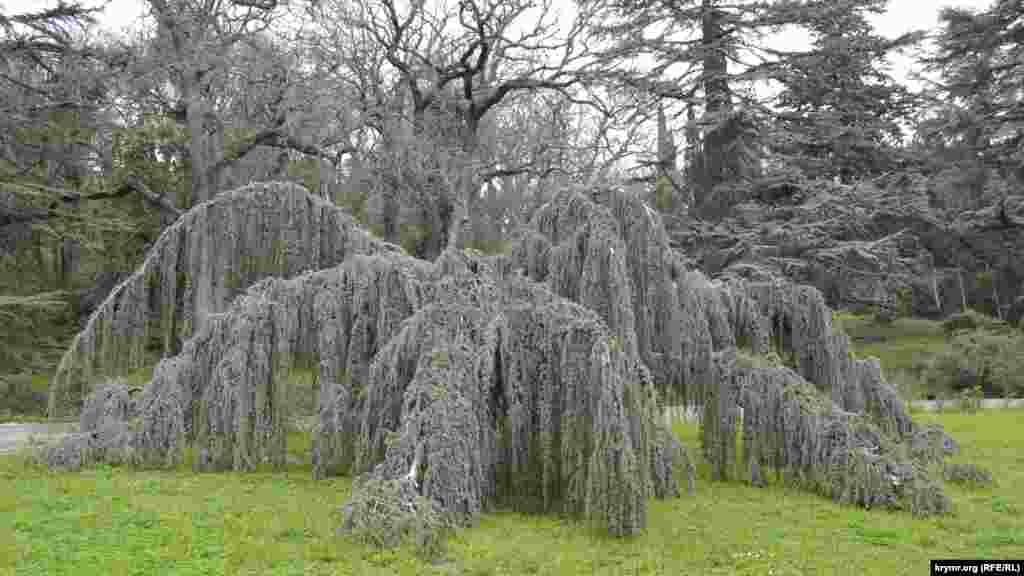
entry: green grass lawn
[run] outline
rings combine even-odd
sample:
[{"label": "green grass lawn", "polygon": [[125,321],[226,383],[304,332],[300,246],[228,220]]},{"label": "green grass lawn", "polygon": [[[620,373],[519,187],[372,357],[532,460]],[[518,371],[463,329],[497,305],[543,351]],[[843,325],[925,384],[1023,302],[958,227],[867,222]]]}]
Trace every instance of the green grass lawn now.
[{"label": "green grass lawn", "polygon": [[[968,414],[919,415],[920,420],[941,422],[964,445],[965,459],[991,468],[999,484],[993,488],[970,491],[948,486],[956,507],[955,516],[924,520],[901,514],[842,507],[819,497],[779,486],[758,489],[739,483],[710,483],[703,468],[696,496],[651,503],[648,532],[637,538],[617,540],[558,517],[534,517],[502,512],[484,515],[478,527],[458,532],[450,539],[446,562],[422,563],[406,550],[378,551],[337,536],[337,509],[348,499],[351,480],[312,481],[309,464],[291,466],[286,473],[194,474],[186,470],[156,472],[106,468],[75,474],[54,474],[26,466],[19,457],[0,458],[0,574],[78,575],[163,574],[450,574],[479,575],[802,574],[926,574],[930,558],[1024,558],[1024,457],[1018,441],[1024,434],[1024,412],[1018,410]],[[676,430],[691,449],[697,445],[697,428],[680,424]],[[294,433],[289,450],[306,455],[310,438]]]}]

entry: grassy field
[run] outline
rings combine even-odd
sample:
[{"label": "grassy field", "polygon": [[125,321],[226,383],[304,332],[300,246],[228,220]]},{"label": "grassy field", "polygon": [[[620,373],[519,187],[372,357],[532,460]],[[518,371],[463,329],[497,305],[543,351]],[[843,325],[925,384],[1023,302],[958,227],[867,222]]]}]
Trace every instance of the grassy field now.
[{"label": "grassy field", "polygon": [[[995,488],[969,491],[949,486],[957,511],[952,517],[929,519],[839,506],[821,498],[775,485],[760,489],[737,483],[710,483],[703,468],[696,496],[651,503],[648,533],[633,539],[615,540],[564,519],[504,513],[485,514],[479,526],[453,535],[444,562],[422,563],[407,550],[378,551],[336,536],[337,510],[349,496],[350,479],[313,482],[308,464],[291,466],[285,474],[194,474],[188,471],[146,472],[107,468],[60,476],[27,466],[19,457],[0,458],[0,574],[48,575],[195,574],[325,574],[598,575],[755,574],[759,575],[836,574],[926,574],[929,558],[1024,558],[1024,454],[1018,442],[1024,435],[1024,411],[1001,411],[975,415],[947,414],[918,416],[925,421],[940,421],[965,447],[964,459],[990,467],[999,483]],[[697,446],[697,428],[679,423],[676,430],[690,448]],[[295,433],[289,447],[296,455],[307,455],[310,437]]]}]

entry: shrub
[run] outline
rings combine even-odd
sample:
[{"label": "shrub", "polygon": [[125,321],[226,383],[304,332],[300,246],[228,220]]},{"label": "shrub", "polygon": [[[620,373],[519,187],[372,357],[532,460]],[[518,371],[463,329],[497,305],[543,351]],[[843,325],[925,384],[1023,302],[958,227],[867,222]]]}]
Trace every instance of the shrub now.
[{"label": "shrub", "polygon": [[949,337],[955,336],[958,332],[967,331],[987,330],[991,332],[1004,332],[1009,331],[1009,326],[1006,322],[984,314],[972,309],[966,309],[965,311],[953,314],[943,320],[942,325],[943,332]]},{"label": "shrub", "polygon": [[914,400],[922,398],[925,393],[924,389],[925,387],[921,377],[922,372],[916,366],[910,369],[906,369],[898,368],[889,370],[885,370],[886,378],[891,385],[897,389],[901,397],[907,400]]},{"label": "shrub", "polygon": [[33,386],[33,378],[29,375],[0,375],[0,413],[8,413],[18,415],[45,415],[47,402],[47,395]]},{"label": "shrub", "polygon": [[947,351],[934,358],[927,372],[928,379],[950,390],[956,391],[971,390],[978,386],[987,398],[1024,393],[1024,338],[1019,334],[984,330],[972,331],[961,330],[956,332]]},{"label": "shrub", "polygon": [[986,312],[993,315],[997,314],[996,309],[998,303],[993,300],[989,300],[988,296],[992,295],[995,284],[995,274],[991,271],[980,271],[975,276],[975,283],[976,289],[982,297],[982,301],[978,303]]},{"label": "shrub", "polygon": [[85,398],[79,422],[80,433],[66,435],[56,441],[37,446],[31,457],[36,464],[57,470],[74,471],[104,463],[112,465],[137,464],[137,433],[139,425],[136,402],[131,396],[138,389],[130,387],[124,380],[113,380],[99,385]]},{"label": "shrub", "polygon": [[899,318],[909,318],[913,316],[913,299],[914,293],[912,288],[908,286],[905,286],[898,289],[895,296],[895,311]]},{"label": "shrub", "polygon": [[898,309],[891,303],[887,302],[879,305],[873,309],[875,320],[877,323],[886,325],[891,324],[899,317]]},{"label": "shrub", "polygon": [[671,180],[666,176],[662,176],[657,179],[655,187],[655,205],[658,210],[663,213],[669,213],[673,211],[675,207],[674,187]]},{"label": "shrub", "polygon": [[371,476],[358,479],[358,489],[354,489],[352,500],[341,509],[343,519],[339,534],[350,536],[359,542],[380,548],[390,548],[403,545],[413,546],[419,556],[426,558],[436,558],[443,554],[449,525],[443,515],[430,499],[419,494],[414,483],[406,479],[383,479]]},{"label": "shrub", "polygon": [[969,414],[974,414],[978,412],[981,407],[981,400],[985,397],[981,386],[976,384],[972,387],[960,390],[960,410]]},{"label": "shrub", "polygon": [[995,482],[991,472],[988,470],[977,466],[973,464],[953,463],[948,463],[943,466],[943,475],[946,481],[958,484],[970,486],[993,486]]}]

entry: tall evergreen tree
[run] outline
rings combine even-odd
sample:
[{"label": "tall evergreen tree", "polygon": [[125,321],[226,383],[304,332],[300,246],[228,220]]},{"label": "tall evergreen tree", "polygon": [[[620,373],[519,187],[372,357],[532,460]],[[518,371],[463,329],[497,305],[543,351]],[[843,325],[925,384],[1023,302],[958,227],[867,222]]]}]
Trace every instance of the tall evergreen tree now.
[{"label": "tall evergreen tree", "polygon": [[807,2],[800,18],[812,35],[811,47],[805,51],[781,54],[778,63],[771,65],[769,77],[783,85],[775,106],[777,116],[770,150],[789,164],[800,168],[809,177],[836,179],[846,183],[893,169],[902,135],[901,124],[908,122],[915,102],[912,94],[884,71],[885,57],[894,50],[919,41],[920,34],[907,34],[895,39],[886,39],[875,32],[867,18],[870,13],[882,13],[888,0],[841,0]]},{"label": "tall evergreen tree", "polygon": [[940,27],[935,52],[923,61],[927,68],[939,76],[933,113],[919,128],[920,142],[932,156],[941,158],[942,165],[957,164],[962,172],[979,174],[976,184],[983,189],[990,170],[1000,177],[1024,181],[1024,4],[1019,0],[997,0],[988,8],[977,13],[957,8],[947,8],[940,13]]},{"label": "tall evergreen tree", "polygon": [[[755,130],[757,115],[750,112],[760,108],[743,87],[750,80],[743,59],[754,47],[751,41],[763,27],[776,25],[763,17],[769,8],[761,3],[732,3],[719,0],[679,1],[645,0],[609,0],[605,2],[583,2],[585,6],[599,5],[603,23],[595,29],[596,36],[610,42],[600,61],[612,79],[652,92],[660,97],[698,106],[703,113],[694,116],[695,125],[687,133],[698,137],[698,142],[687,142],[687,182],[692,186],[694,203],[699,212],[710,214],[722,205],[721,195],[733,182],[748,180],[757,174]],[[638,59],[652,60],[649,70],[638,70],[630,64]]]},{"label": "tall evergreen tree", "polygon": [[[866,15],[883,11],[887,0],[794,0],[732,3],[719,0],[666,1],[662,0],[608,0],[603,5],[604,21],[596,32],[609,43],[602,63],[611,68],[610,77],[685,103],[693,124],[687,131],[687,173],[699,213],[711,217],[746,197],[761,174],[761,152],[766,149],[801,165],[814,176],[839,177],[847,181],[884,170],[900,135],[900,122],[908,113],[912,99],[883,70],[884,57],[892,50],[913,43],[919,36],[912,33],[890,41],[873,32]],[[765,42],[765,35],[795,28],[810,31],[813,42],[808,50],[796,52],[774,49]],[[779,81],[784,89],[772,106],[760,98],[755,83],[767,79]],[[639,58],[652,61],[651,67],[641,71],[630,65]]]}]

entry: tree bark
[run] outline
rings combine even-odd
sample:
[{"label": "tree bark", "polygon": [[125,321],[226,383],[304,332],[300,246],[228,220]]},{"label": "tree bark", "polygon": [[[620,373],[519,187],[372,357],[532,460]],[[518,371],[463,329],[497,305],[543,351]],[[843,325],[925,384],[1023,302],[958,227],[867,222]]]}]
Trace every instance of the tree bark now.
[{"label": "tree bark", "polygon": [[456,189],[454,193],[455,206],[447,234],[447,246],[461,248],[475,241],[475,232],[472,225],[471,215],[478,214],[478,191],[476,170],[479,165],[479,122],[474,109],[460,112],[460,142],[456,150],[458,171]]},{"label": "tree bark", "polygon": [[[716,116],[727,111],[731,104],[730,94],[727,77],[727,62],[725,50],[723,46],[723,12],[715,5],[717,0],[702,0],[702,38],[703,54],[701,82],[705,97],[705,118],[711,118],[718,123]],[[702,149],[702,167],[698,188],[701,196],[695,200],[698,206],[704,206],[711,198],[714,187],[726,179],[727,132],[719,127],[705,128]]]}]

